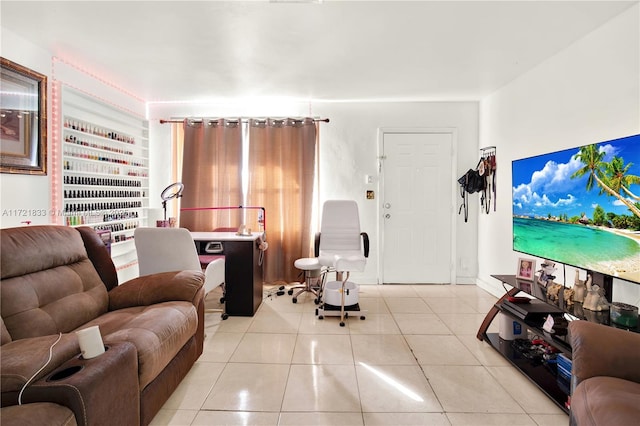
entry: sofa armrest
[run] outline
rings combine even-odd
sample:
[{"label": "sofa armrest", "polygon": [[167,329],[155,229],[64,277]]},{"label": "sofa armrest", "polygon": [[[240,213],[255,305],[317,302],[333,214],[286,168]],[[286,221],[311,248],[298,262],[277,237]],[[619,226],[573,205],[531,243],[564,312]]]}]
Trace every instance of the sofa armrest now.
[{"label": "sofa armrest", "polygon": [[[24,390],[21,401],[25,404],[40,402],[51,402],[70,408],[74,413],[77,424],[84,426],[119,424],[126,425],[139,424],[140,414],[140,392],[138,382],[138,361],[137,352],[134,345],[128,342],[120,342],[111,344],[105,353],[97,357],[86,360],[81,357],[77,338],[74,333],[62,335],[61,339],[53,348],[53,358],[44,370],[37,375]],[[57,334],[35,338],[20,339],[2,346],[2,407],[16,405],[24,383],[47,361],[50,347],[57,338]],[[105,396],[117,394],[119,398],[109,398]],[[59,379],[55,376],[67,371]]]},{"label": "sofa armrest", "polygon": [[[17,394],[24,385],[48,360],[50,347],[58,340],[59,335],[49,335],[16,340],[1,346],[0,369],[1,373],[0,378],[3,405],[10,405],[17,404]],[[68,360],[80,353],[78,340],[74,333],[63,334],[53,348],[51,361],[47,365],[31,382],[34,382],[48,374]],[[16,399],[11,399],[8,395],[12,395]]]},{"label": "sofa armrest", "polygon": [[68,407],[74,412],[77,424],[83,426],[140,425],[140,392],[138,378],[138,354],[134,345],[129,342],[114,342],[107,346],[106,352],[97,357],[86,360],[78,355],[62,365],[52,374],[28,387],[24,394],[24,402],[51,402]]},{"label": "sofa armrest", "polygon": [[204,282],[204,274],[200,271],[187,270],[159,273],[138,277],[128,281],[109,291],[109,310],[111,311],[136,306],[146,306],[158,303],[172,301],[187,301],[197,305]]},{"label": "sofa armrest", "polygon": [[604,376],[615,377],[640,383],[640,349],[640,334],[582,320],[571,321],[569,327],[572,350],[572,375],[576,385],[586,379],[596,376]]}]

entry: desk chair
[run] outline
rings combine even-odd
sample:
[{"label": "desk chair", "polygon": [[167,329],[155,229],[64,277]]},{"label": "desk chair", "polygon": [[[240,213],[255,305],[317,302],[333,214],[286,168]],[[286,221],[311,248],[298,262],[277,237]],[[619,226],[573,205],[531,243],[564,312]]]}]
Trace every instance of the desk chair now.
[{"label": "desk chair", "polygon": [[[358,287],[353,283],[348,281],[350,273],[354,271],[364,271],[369,251],[369,242],[368,235],[360,230],[359,214],[357,203],[352,200],[329,200],[324,203],[320,231],[316,238],[316,252],[320,266],[336,272],[336,281],[327,283],[323,292],[324,302],[322,306],[318,311],[319,319],[328,316],[338,315],[332,298],[339,294],[340,306],[340,326],[345,326],[344,318],[348,317],[345,307],[345,302],[349,304],[348,310],[360,312],[358,301]],[[364,315],[360,315],[360,319],[365,319]]]},{"label": "desk chair", "polygon": [[[134,239],[138,260],[140,276],[154,273],[185,270],[204,270],[205,276],[204,288],[205,296],[218,286],[222,286],[224,296],[225,268],[224,257],[217,257],[205,265],[201,264],[194,242],[189,231],[184,228],[136,228],[134,232]],[[221,316],[223,320],[229,318],[224,309],[207,309],[207,312],[222,312]],[[221,302],[225,301],[223,296]]]}]

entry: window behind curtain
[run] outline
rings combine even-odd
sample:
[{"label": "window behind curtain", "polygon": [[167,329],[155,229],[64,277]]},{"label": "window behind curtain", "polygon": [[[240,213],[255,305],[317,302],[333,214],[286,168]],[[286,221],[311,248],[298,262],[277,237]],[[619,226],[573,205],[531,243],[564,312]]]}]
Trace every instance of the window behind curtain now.
[{"label": "window behind curtain", "polygon": [[[182,181],[185,187],[181,204],[182,209],[193,207],[250,206],[264,207],[266,212],[268,249],[265,256],[264,275],[265,282],[274,283],[298,281],[298,272],[292,264],[298,258],[312,256],[312,227],[316,178],[317,125],[312,118],[299,119],[252,119],[245,122],[238,120],[219,120],[196,122],[184,120],[184,156],[182,164]],[[242,223],[245,212],[238,210],[183,211],[180,216],[180,225],[193,231],[210,231],[217,228],[236,227]],[[176,148],[175,169],[179,169],[179,132],[175,132],[174,144]],[[248,179],[246,193],[242,187],[243,163]],[[247,149],[243,153],[243,135]]]},{"label": "window behind curtain", "polygon": [[238,222],[240,210],[204,210],[190,211],[185,209],[194,208],[237,206],[242,205],[242,130],[240,121],[227,119],[194,121],[186,119],[184,125],[184,140],[182,172],[182,180],[184,187],[181,203],[180,226],[193,231],[212,231],[221,227],[235,226]]},{"label": "window behind curtain", "polygon": [[252,205],[265,206],[267,215],[267,237],[270,245],[265,260],[265,281],[270,282],[284,281],[289,282],[298,280],[298,272],[293,265],[294,260],[303,257],[309,257],[314,189],[317,124],[311,119],[287,119],[281,120],[269,119],[265,121],[251,120],[249,130],[249,179],[247,202]]}]

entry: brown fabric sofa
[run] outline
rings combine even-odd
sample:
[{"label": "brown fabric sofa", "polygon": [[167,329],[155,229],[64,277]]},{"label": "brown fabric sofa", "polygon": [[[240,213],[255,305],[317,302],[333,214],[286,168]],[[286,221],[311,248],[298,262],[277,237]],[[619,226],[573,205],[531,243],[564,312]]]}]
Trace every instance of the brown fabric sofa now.
[{"label": "brown fabric sofa", "polygon": [[40,402],[38,403],[33,403],[3,407],[0,410],[0,421],[3,426],[40,426],[44,425],[51,426],[77,426],[74,414],[71,410],[66,407],[56,404],[48,402]]},{"label": "brown fabric sofa", "polygon": [[[0,348],[2,411],[24,414],[24,410],[3,410],[16,404],[24,384],[47,362],[51,345],[61,336],[60,341],[52,348],[52,360],[30,383],[21,396],[22,403],[51,402],[72,409],[78,425],[119,424],[123,425],[148,424],[181,381],[202,352],[204,335],[204,275],[199,271],[177,271],[140,277],[118,285],[117,274],[107,249],[95,231],[89,227],[29,226],[0,230],[1,344]],[[98,324],[107,351],[96,358],[88,359],[81,358],[76,330]]]},{"label": "brown fabric sofa", "polygon": [[575,426],[602,425],[630,426],[637,425],[640,420],[640,334],[586,321],[572,321],[569,325],[572,349],[572,381],[574,388],[571,398],[570,424]]}]

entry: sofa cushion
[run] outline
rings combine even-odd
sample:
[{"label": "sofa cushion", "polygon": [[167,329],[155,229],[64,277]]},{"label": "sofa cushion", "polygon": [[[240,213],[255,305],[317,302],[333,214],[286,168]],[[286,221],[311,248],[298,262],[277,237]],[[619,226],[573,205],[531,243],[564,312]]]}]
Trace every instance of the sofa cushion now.
[{"label": "sofa cushion", "polygon": [[[11,340],[68,332],[76,328],[106,312],[108,308],[108,300],[107,291],[92,263],[88,258],[83,241],[79,233],[74,228],[43,226],[5,229],[0,240],[2,289],[1,313],[6,329]],[[9,340],[3,331],[2,340],[4,344]]]},{"label": "sofa cushion", "polygon": [[197,310],[191,302],[175,301],[160,303],[148,306],[140,306],[125,308],[109,312],[82,327],[94,325],[99,325],[104,343],[126,341],[135,345],[138,352],[139,384],[141,390],[155,378],[168,364],[190,338],[195,334],[198,325]]},{"label": "sofa cushion", "polygon": [[74,426],[78,424],[72,411],[66,407],[57,404],[45,402],[40,402],[4,407],[0,409],[0,416],[3,426],[39,426],[43,425],[54,426]]},{"label": "sofa cushion", "polygon": [[597,376],[583,381],[576,388],[571,398],[571,414],[574,424],[583,426],[594,425],[630,425],[637,424],[640,413],[638,403],[640,399],[640,383],[633,382],[613,377]]}]

